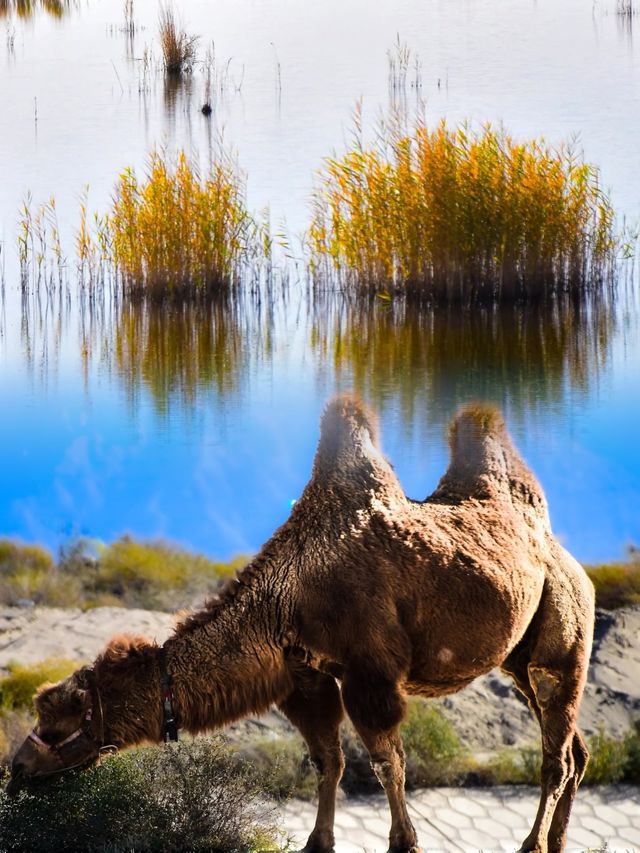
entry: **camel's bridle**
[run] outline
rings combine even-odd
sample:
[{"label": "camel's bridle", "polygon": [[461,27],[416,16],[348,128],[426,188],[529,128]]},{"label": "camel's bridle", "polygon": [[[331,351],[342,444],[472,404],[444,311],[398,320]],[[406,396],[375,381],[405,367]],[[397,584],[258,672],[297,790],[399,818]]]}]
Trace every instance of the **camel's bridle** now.
[{"label": "camel's bridle", "polygon": [[178,741],[178,727],[175,713],[173,705],[174,701],[172,686],[172,679],[167,668],[167,658],[166,647],[163,645],[158,652],[158,658],[160,670],[162,693],[163,719],[163,739],[165,743]]},{"label": "camel's bridle", "polygon": [[[84,673],[87,679],[92,696],[92,703],[86,711],[81,724],[76,730],[62,740],[55,743],[48,743],[41,738],[33,728],[28,737],[40,750],[51,753],[59,761],[60,767],[47,771],[38,771],[34,774],[30,774],[30,778],[41,778],[53,775],[84,766],[104,755],[112,754],[118,751],[115,745],[105,743],[104,716],[100,693],[93,670],[87,669]],[[98,708],[99,724],[98,734],[94,730],[94,707]]]}]

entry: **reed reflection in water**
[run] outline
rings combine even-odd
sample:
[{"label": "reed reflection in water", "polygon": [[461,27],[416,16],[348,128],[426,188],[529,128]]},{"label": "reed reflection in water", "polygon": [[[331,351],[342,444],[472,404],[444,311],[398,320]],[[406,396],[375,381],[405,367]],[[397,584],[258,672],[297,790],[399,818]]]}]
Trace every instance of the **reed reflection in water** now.
[{"label": "reed reflection in water", "polygon": [[78,5],[75,0],[0,0],[0,18],[12,17],[15,14],[18,18],[25,19],[31,18],[41,10],[55,18],[62,18]]},{"label": "reed reflection in water", "polygon": [[112,365],[124,384],[129,398],[134,403],[142,387],[149,392],[159,413],[166,413],[173,404],[184,409],[192,406],[201,392],[214,391],[221,397],[237,392],[250,365],[269,344],[269,311],[263,312],[259,303],[248,297],[233,295],[219,297],[153,300],[145,299],[124,299],[114,313]]},{"label": "reed reflection in water", "polygon": [[427,419],[430,424],[444,424],[460,405],[472,399],[490,400],[510,410],[510,415],[519,420],[541,408],[562,407],[571,393],[586,394],[607,360],[616,325],[614,298],[609,294],[606,299],[559,299],[546,303],[472,308],[448,307],[420,309],[402,300],[390,301],[375,298],[364,301],[334,296],[317,297],[314,305],[311,341],[318,354],[331,360],[340,386],[353,386],[361,395],[383,409],[385,400],[395,398],[407,425]]}]

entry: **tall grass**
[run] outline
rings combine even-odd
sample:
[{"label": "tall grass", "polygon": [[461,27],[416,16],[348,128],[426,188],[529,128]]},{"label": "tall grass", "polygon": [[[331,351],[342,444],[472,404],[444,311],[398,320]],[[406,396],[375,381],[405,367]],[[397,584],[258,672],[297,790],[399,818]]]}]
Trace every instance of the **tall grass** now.
[{"label": "tall grass", "polygon": [[308,236],[316,282],[338,274],[340,281],[360,292],[387,290],[404,292],[433,301],[513,300],[522,297],[537,298],[560,291],[582,292],[612,279],[617,249],[612,205],[601,187],[598,170],[584,161],[571,146],[562,145],[555,149],[541,139],[517,143],[506,131],[487,125],[477,132],[465,124],[451,129],[443,122],[431,129],[418,119],[411,125],[396,116],[381,125],[376,143],[365,146],[357,117],[353,146],[341,157],[326,159],[313,195],[313,214]]},{"label": "tall grass", "polygon": [[169,2],[166,6],[161,4],[159,18],[159,34],[164,66],[166,73],[172,75],[179,75],[186,71],[191,71],[196,58],[196,48],[198,40],[198,36],[189,36],[178,21],[173,7]]},{"label": "tall grass", "polygon": [[140,182],[133,169],[126,169],[119,178],[107,226],[111,241],[114,263],[128,288],[148,293],[173,291],[216,292],[227,288],[233,281],[242,260],[246,259],[254,247],[257,227],[245,208],[243,183],[230,161],[224,158],[213,164],[207,174],[201,174],[197,166],[189,160],[184,152],[180,152],[174,165],[158,153],[152,154],[145,179]]}]

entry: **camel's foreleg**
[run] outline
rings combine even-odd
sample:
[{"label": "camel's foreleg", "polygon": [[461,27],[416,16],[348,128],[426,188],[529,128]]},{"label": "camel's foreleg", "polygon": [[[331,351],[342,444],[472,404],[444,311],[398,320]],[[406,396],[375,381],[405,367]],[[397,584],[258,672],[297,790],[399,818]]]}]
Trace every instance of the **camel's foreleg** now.
[{"label": "camel's foreleg", "polygon": [[419,853],[416,834],[407,810],[405,794],[405,756],[398,728],[405,711],[405,702],[396,685],[383,679],[378,682],[370,680],[373,676],[360,673],[356,677],[347,675],[343,683],[343,696],[346,709],[369,754],[372,767],[387,796],[391,814],[391,826],[389,840],[389,853]]},{"label": "camel's foreleg", "polygon": [[308,746],[310,757],[318,777],[318,808],[315,826],[304,849],[304,853],[330,853],[334,848],[334,828],[336,792],[344,767],[344,759],[340,743],[339,730],[344,713],[340,692],[335,679],[327,675],[308,668],[294,674],[295,689],[279,707],[300,731]]}]

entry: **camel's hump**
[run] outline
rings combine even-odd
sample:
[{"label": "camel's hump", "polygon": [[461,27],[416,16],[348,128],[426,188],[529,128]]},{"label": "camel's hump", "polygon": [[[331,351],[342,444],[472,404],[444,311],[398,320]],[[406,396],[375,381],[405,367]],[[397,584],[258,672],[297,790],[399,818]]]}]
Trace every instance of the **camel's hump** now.
[{"label": "camel's hump", "polygon": [[359,464],[364,458],[379,457],[377,419],[358,398],[351,395],[344,394],[335,397],[328,403],[322,415],[320,427],[320,437],[315,460],[316,470],[329,469],[347,469]]},{"label": "camel's hump", "polygon": [[542,490],[536,479],[512,443],[502,415],[494,405],[474,402],[465,406],[452,421],[449,429],[450,463],[447,471],[441,480],[434,496],[455,495],[459,497],[481,497],[493,494],[496,489],[509,492],[512,496],[539,507],[546,514],[546,502]]}]

